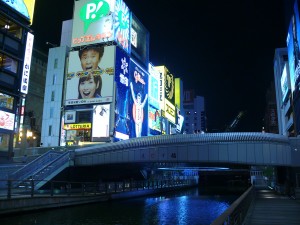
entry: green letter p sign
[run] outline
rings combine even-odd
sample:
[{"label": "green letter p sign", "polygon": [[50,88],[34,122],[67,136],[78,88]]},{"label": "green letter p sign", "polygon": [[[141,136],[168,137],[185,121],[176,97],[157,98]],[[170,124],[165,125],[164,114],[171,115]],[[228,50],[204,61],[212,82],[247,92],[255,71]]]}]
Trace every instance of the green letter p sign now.
[{"label": "green letter p sign", "polygon": [[91,23],[99,20],[108,14],[110,10],[110,6],[109,5],[106,1],[102,0],[94,0],[82,7],[80,11],[80,17],[81,19],[84,23],[84,32],[85,34],[88,28]]}]

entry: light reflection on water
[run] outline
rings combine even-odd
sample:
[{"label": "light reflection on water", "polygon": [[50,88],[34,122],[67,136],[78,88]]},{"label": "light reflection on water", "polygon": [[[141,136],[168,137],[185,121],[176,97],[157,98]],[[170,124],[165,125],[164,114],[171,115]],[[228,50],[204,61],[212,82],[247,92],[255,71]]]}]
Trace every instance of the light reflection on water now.
[{"label": "light reflection on water", "polygon": [[0,225],[67,225],[177,225],[208,225],[225,210],[227,209],[231,202],[235,200],[237,196],[228,195],[224,196],[216,195],[199,195],[197,188],[187,191],[183,191],[175,193],[168,193],[164,195],[116,201],[101,203],[77,206],[37,212],[3,218],[0,221]]}]

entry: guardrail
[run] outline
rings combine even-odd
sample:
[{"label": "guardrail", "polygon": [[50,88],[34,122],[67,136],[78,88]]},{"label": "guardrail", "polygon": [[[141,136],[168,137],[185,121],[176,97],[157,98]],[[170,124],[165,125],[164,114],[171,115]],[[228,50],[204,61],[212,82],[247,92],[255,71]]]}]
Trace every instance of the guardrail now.
[{"label": "guardrail", "polygon": [[243,220],[244,221],[251,203],[253,201],[255,193],[255,190],[253,186],[251,186],[234,202],[232,203],[230,207],[226,210],[216,219],[210,224],[213,225],[238,225],[243,224]]},{"label": "guardrail", "polygon": [[51,181],[40,180],[37,182],[44,182],[49,184],[46,189],[39,190],[35,190],[35,185],[36,181],[33,179],[27,179],[23,186],[16,188],[12,187],[11,183],[17,181],[7,180],[7,188],[0,190],[0,199],[24,198],[28,198],[52,196],[81,196],[93,194],[95,195],[104,194],[125,192],[132,191],[156,189],[173,187],[180,186],[187,186],[196,185],[197,183],[194,179],[188,180],[165,180],[143,181],[134,181],[112,182],[79,182],[61,181],[49,180]]}]

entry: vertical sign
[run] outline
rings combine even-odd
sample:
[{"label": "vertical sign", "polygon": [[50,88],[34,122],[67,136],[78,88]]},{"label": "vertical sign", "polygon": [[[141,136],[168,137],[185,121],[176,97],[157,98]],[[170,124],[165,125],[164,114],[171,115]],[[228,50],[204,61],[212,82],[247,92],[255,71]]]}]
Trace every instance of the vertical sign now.
[{"label": "vertical sign", "polygon": [[28,93],[29,82],[30,70],[31,61],[34,36],[30,33],[28,31],[27,35],[27,39],[26,44],[24,61],[23,68],[21,84],[21,88],[20,92],[26,94]]}]

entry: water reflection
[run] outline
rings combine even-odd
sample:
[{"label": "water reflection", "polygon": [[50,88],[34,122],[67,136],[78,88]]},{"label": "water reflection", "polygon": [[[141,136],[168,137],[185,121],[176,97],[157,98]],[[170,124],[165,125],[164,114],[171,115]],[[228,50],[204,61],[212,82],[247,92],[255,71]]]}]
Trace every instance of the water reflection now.
[{"label": "water reflection", "polygon": [[200,194],[197,188],[186,191],[179,192],[142,198],[116,201],[101,203],[77,206],[44,211],[15,216],[12,216],[0,219],[0,225],[61,225],[170,225],[208,225],[228,207],[237,197],[233,195],[204,195]]}]

